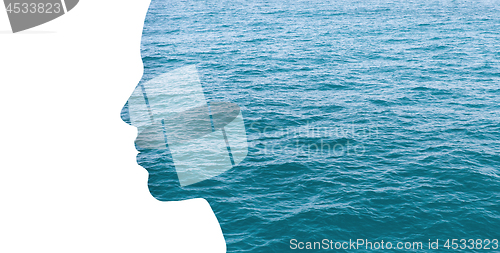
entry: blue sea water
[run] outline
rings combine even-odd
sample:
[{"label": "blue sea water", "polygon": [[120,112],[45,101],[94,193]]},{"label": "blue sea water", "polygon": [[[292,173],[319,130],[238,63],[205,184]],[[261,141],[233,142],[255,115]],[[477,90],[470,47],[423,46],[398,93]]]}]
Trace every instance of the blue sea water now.
[{"label": "blue sea water", "polygon": [[[338,242],[360,239],[381,242],[423,242],[423,249],[394,251],[425,252],[443,251],[466,252],[500,252],[491,242],[490,250],[466,249],[447,250],[443,247],[446,239],[500,239],[500,1],[391,1],[258,0],[254,1],[198,1],[152,0],[144,25],[141,48],[144,70],[142,82],[179,67],[196,63],[207,101],[230,101],[241,106],[250,147],[247,158],[238,166],[219,176],[188,187],[180,188],[168,150],[141,150],[137,162],[151,173],[148,185],[153,196],[162,201],[180,200],[200,197],[208,200],[220,223],[227,245],[227,252],[296,252],[289,240],[312,242],[327,239]],[[313,251],[372,252],[363,246],[357,250],[308,250]],[[439,250],[428,249],[428,240],[439,241]],[[127,121],[127,105],[121,115]]]}]

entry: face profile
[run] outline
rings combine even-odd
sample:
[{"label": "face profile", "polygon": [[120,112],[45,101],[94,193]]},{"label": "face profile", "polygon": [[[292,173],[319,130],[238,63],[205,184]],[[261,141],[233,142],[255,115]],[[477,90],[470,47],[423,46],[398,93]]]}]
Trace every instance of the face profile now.
[{"label": "face profile", "polygon": [[[496,13],[489,6],[441,1],[424,4],[417,2],[387,3],[380,1],[230,1],[174,1],[152,0],[145,20],[141,43],[141,55],[145,70],[142,79],[122,110],[122,119],[139,130],[135,145],[139,152],[137,162],[149,172],[148,186],[152,196],[161,201],[173,201],[197,198],[206,198],[218,220],[227,244],[227,252],[294,252],[298,249],[343,249],[351,239],[361,251],[370,251],[383,244],[385,248],[403,246],[411,239],[417,246],[449,238],[489,238],[490,245],[498,234],[499,217],[491,204],[498,202],[494,190],[500,187],[497,179],[498,142],[492,129],[500,123],[493,113],[498,106],[495,85],[498,67],[493,40],[481,35],[482,44],[456,31],[471,29],[473,22],[493,37]],[[481,18],[477,13],[488,13],[489,19]],[[482,68],[478,59],[488,59]]]}]

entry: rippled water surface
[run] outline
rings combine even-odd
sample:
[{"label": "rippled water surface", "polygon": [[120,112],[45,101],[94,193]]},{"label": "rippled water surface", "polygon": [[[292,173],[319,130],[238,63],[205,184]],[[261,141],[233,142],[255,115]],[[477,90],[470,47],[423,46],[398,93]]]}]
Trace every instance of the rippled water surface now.
[{"label": "rippled water surface", "polygon": [[[500,240],[500,1],[277,1],[194,1],[152,0],[143,31],[141,51],[145,69],[142,82],[179,67],[196,63],[207,101],[229,101],[241,106],[250,147],[247,158],[238,166],[215,178],[180,189],[168,151],[142,150],[137,161],[150,172],[149,189],[158,200],[166,201],[201,197],[208,200],[220,223],[227,243],[227,252],[291,252],[290,240],[306,241],[363,239],[394,242],[421,241],[425,248],[417,252],[428,252],[428,240],[462,238]],[[126,106],[122,117],[127,118]]]}]

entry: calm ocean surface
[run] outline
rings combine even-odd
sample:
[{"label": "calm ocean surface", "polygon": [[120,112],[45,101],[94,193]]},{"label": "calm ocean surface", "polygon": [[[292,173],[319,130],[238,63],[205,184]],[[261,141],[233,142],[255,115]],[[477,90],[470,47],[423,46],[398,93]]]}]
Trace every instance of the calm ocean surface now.
[{"label": "calm ocean surface", "polygon": [[[500,239],[500,1],[277,1],[190,1],[152,0],[145,22],[141,51],[145,69],[142,82],[179,67],[196,63],[207,101],[229,101],[241,106],[250,147],[247,158],[238,166],[216,178],[180,189],[169,152],[142,150],[137,161],[150,172],[149,188],[154,197],[163,201],[180,200],[200,197],[208,200],[219,221],[227,243],[227,252],[292,252],[290,240],[315,242],[327,239],[340,242],[361,239],[378,242],[423,242],[423,249],[398,251],[429,252],[428,240],[440,240],[439,251],[462,252],[500,252],[500,250],[447,250],[442,246],[447,239]],[[363,247],[351,252],[369,252]],[[126,106],[121,116],[127,120]]]}]

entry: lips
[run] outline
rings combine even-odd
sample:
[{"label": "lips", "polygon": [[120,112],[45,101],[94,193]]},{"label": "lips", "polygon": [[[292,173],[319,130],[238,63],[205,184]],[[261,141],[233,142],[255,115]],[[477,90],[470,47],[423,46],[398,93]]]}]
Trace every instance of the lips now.
[{"label": "lips", "polygon": [[19,32],[25,30],[35,27],[53,20],[65,14],[74,8],[78,4],[79,0],[4,0],[4,2],[10,23],[13,33]]}]

